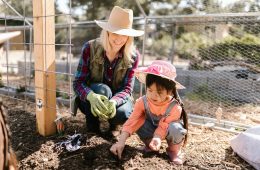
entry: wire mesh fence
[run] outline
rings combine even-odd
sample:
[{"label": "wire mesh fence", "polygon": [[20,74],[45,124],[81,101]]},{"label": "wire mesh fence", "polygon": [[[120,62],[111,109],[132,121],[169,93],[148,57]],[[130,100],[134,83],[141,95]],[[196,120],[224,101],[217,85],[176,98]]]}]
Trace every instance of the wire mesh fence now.
[{"label": "wire mesh fence", "polygon": [[162,59],[171,61],[177,67],[177,80],[187,88],[180,91],[182,97],[188,112],[205,116],[216,117],[215,113],[219,108],[223,109],[223,119],[248,123],[253,119],[259,115],[260,91],[259,42],[259,13],[237,13],[198,15],[187,15],[168,17],[148,18],[146,33],[148,35],[146,40],[145,59],[144,65],[149,65],[152,59]]},{"label": "wire mesh fence", "polygon": [[[187,89],[182,92],[186,99],[193,101],[202,101],[210,104],[213,108],[201,108],[209,114],[215,111],[214,107],[233,108],[246,105],[259,106],[260,98],[259,88],[260,86],[259,39],[259,17],[258,13],[241,13],[239,14],[223,14],[211,15],[200,17],[186,17],[176,18],[176,26],[174,35],[176,39],[173,51],[173,62],[184,59],[184,61],[189,63],[187,69],[180,68],[178,76],[179,81],[185,85]],[[191,107],[190,112],[194,112]],[[208,105],[201,105],[204,107]]]},{"label": "wire mesh fence", "polygon": [[[158,59],[167,60],[175,65],[177,69],[177,80],[187,88],[179,92],[182,97],[188,112],[205,116],[215,117],[215,112],[219,106],[223,109],[224,114],[223,118],[234,121],[239,120],[243,122],[248,123],[243,116],[257,116],[260,112],[260,61],[259,12],[225,11],[216,11],[211,14],[196,15],[188,13],[180,15],[174,14],[170,15],[152,16],[153,15],[145,16],[140,11],[140,17],[135,18],[133,27],[145,30],[145,36],[136,40],[136,45],[143,55],[139,65],[148,65],[154,60]],[[35,71],[46,72],[46,70],[34,70],[33,42],[33,21],[32,10],[26,10],[31,1],[23,0],[20,5],[22,10],[20,11],[12,7],[12,2],[1,0],[1,26],[0,31],[3,32],[18,30],[22,32],[20,36],[5,43],[3,55],[1,58],[1,96],[7,96],[17,99],[26,103],[35,103],[34,94],[37,88],[34,84],[35,78]],[[61,103],[71,107],[69,103],[73,95],[72,86],[73,75],[76,69],[81,52],[83,43],[99,36],[101,29],[96,26],[94,22],[86,19],[76,20],[70,1],[66,1],[67,11],[63,13],[56,8],[55,21],[55,26],[56,86],[56,90],[46,89],[54,92]],[[136,81],[134,91],[136,99],[142,90],[138,81]],[[220,13],[222,12],[233,12],[231,13]],[[63,111],[68,112],[69,108]],[[102,13],[97,11],[97,14]]]}]

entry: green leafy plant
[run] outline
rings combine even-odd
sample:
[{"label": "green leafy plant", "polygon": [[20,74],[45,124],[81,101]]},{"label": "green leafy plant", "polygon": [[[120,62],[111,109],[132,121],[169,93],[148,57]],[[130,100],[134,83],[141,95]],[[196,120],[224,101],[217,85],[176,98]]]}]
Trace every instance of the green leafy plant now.
[{"label": "green leafy plant", "polygon": [[4,87],[4,84],[2,80],[2,74],[0,74],[0,88]]},{"label": "green leafy plant", "polygon": [[19,85],[19,86],[16,90],[17,93],[21,93],[26,91],[26,90],[25,86]]},{"label": "green leafy plant", "polygon": [[201,61],[205,60],[209,60],[213,62],[227,60],[232,61],[230,60],[237,61],[242,61],[247,63],[254,64],[260,67],[260,63],[255,61],[260,61],[260,38],[250,34],[246,34],[242,36],[244,37],[238,38],[233,36],[229,36],[224,39],[221,41],[213,45],[208,47],[204,47],[199,49],[199,56],[200,56],[202,60]]},{"label": "green leafy plant", "polygon": [[61,97],[64,99],[69,99],[71,97],[66,93],[62,93]]},{"label": "green leafy plant", "polygon": [[68,79],[68,75],[58,74],[56,77],[57,80],[67,81]]},{"label": "green leafy plant", "polygon": [[61,97],[61,93],[59,89],[57,87],[56,92],[56,97]]},{"label": "green leafy plant", "polygon": [[199,86],[194,90],[195,91],[186,94],[185,96],[189,99],[196,101],[197,100],[201,100],[207,102],[214,102],[229,103],[229,101],[225,98],[220,95],[216,94],[214,91],[209,88],[207,84],[203,84]]},{"label": "green leafy plant", "polygon": [[194,60],[198,60],[199,59],[199,55],[198,50],[201,48],[205,48],[210,44],[212,44],[212,41],[206,37],[204,36],[202,36],[194,32],[191,32],[187,33],[183,33],[180,38],[176,41],[176,51],[180,56],[182,58],[190,59]]},{"label": "green leafy plant", "polygon": [[169,55],[171,47],[172,47],[172,40],[171,35],[168,35],[164,33],[157,33],[160,35],[157,35],[157,36],[153,42],[150,48],[150,51],[156,56],[160,56],[160,57],[162,56],[167,57]]}]

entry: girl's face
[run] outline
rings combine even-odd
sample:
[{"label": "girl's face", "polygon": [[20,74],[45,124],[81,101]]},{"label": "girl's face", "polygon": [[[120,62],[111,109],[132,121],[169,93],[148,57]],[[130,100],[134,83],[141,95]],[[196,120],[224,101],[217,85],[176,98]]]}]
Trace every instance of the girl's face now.
[{"label": "girl's face", "polygon": [[161,103],[165,101],[166,101],[167,97],[169,97],[170,94],[168,92],[165,88],[159,89],[157,89],[157,87],[155,83],[154,83],[149,87],[147,87],[147,89],[146,96],[153,102],[157,104]]},{"label": "girl's face", "polygon": [[121,35],[109,32],[108,38],[109,36],[109,42],[111,46],[113,51],[119,51],[122,47],[123,46],[124,46],[128,39],[128,36],[124,35]]}]

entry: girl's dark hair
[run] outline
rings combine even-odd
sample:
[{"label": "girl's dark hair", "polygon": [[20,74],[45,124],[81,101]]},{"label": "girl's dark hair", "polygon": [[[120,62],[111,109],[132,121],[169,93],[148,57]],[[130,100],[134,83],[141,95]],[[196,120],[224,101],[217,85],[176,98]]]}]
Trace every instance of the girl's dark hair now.
[{"label": "girl's dark hair", "polygon": [[[151,74],[147,74],[146,79],[146,87],[150,87],[154,82],[156,84],[156,88],[159,90],[166,89],[169,93],[170,91],[172,92],[174,97],[179,103],[182,108],[181,116],[180,119],[182,119],[184,124],[184,128],[188,131],[188,117],[186,111],[184,109],[184,105],[180,97],[176,88],[176,83],[168,79],[158,76]],[[186,135],[184,140],[184,144],[186,144],[187,140],[187,135]]]}]

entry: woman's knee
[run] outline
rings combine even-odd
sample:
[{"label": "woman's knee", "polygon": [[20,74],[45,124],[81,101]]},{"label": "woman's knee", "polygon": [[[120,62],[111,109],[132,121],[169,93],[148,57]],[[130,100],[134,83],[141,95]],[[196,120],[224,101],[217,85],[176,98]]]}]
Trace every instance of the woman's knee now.
[{"label": "woman's knee", "polygon": [[116,116],[109,121],[113,124],[123,124],[130,116],[132,112],[132,105],[133,105],[131,101],[130,100],[128,101],[124,104],[118,107],[117,108],[116,112]]},{"label": "woman's knee", "polygon": [[182,123],[178,122],[173,122],[169,124],[168,133],[166,139],[167,137],[167,140],[174,144],[178,144],[183,141],[187,133],[187,130],[183,127]]},{"label": "woman's knee", "polygon": [[95,93],[104,95],[108,97],[110,99],[112,96],[112,92],[109,86],[105,84],[101,83],[93,83],[95,84],[91,84],[90,87]]}]

